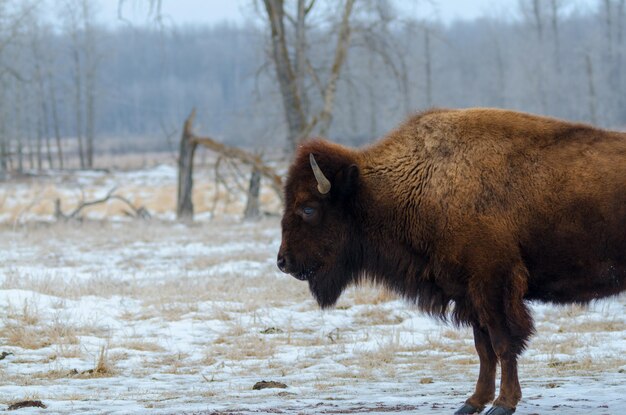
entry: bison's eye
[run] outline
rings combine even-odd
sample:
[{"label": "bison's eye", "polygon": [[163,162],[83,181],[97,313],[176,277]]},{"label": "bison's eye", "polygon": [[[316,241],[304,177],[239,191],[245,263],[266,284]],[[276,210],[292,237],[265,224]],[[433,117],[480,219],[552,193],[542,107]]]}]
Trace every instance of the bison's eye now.
[{"label": "bison's eye", "polygon": [[303,218],[307,219],[313,217],[316,211],[315,208],[306,206],[302,210]]},{"label": "bison's eye", "polygon": [[319,205],[314,202],[310,203],[305,204],[307,205],[302,205],[297,208],[296,213],[306,222],[310,224],[316,224],[318,221],[320,216]]}]

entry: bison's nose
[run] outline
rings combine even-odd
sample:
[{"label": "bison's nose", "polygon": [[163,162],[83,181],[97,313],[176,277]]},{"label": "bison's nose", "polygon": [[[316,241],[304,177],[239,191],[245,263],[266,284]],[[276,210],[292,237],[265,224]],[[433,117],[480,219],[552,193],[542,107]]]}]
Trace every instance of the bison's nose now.
[{"label": "bison's nose", "polygon": [[277,265],[279,269],[283,272],[288,272],[286,271],[287,261],[285,257],[285,256],[280,253],[278,255],[277,261]]}]

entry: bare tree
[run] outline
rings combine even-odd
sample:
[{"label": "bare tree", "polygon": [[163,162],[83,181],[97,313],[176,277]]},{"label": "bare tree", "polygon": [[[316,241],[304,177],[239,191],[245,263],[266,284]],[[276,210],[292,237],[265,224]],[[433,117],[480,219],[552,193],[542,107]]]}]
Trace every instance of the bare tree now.
[{"label": "bare tree", "polygon": [[[297,74],[302,77],[301,65],[297,68],[301,71],[295,73],[289,54],[287,44],[287,35],[284,22],[285,18],[284,0],[264,0],[265,7],[271,30],[271,44],[272,56],[281,93],[288,130],[287,138],[289,149],[293,151],[304,134],[303,134],[308,127],[308,121],[302,103],[303,91],[299,90],[302,84],[302,80],[296,78]],[[297,22],[301,27],[295,28],[301,42],[304,37],[305,16],[299,14]],[[303,54],[302,48],[297,54],[297,62],[301,62]],[[304,12],[303,4],[305,0],[299,0],[299,11]],[[301,49],[305,44],[299,44]]]},{"label": "bare tree", "polygon": [[99,57],[93,19],[94,17],[93,2],[87,0],[83,0],[81,6],[83,25],[83,47],[85,59],[85,106],[86,118],[85,123],[86,151],[85,155],[87,167],[93,168],[94,164],[94,142],[95,136],[96,102],[97,76],[98,71]]},{"label": "bare tree", "polygon": [[[314,68],[307,57],[306,28],[306,20],[315,5],[315,0],[310,0],[308,4],[303,0],[298,0],[297,7],[297,19],[290,19],[285,10],[283,0],[263,0],[271,35],[271,55],[280,89],[288,129],[287,142],[287,149],[290,153],[294,151],[300,141],[308,135],[319,122],[319,134],[326,135],[330,127],[337,83],[346,58],[350,40],[351,27],[350,22],[355,0],[345,0],[343,4],[332,65],[327,71],[329,76],[323,84],[318,69]],[[318,86],[323,107],[316,114],[312,114],[309,108],[302,104],[307,101],[304,83],[305,72],[304,67],[305,63],[312,82]],[[291,37],[285,23],[289,18],[295,26],[294,31],[295,35]],[[295,45],[295,60],[289,53],[289,42]]]},{"label": "bare tree", "polygon": [[604,0],[603,5],[605,21],[605,31],[607,50],[608,55],[610,60],[613,54],[613,17],[612,4],[611,0]]},{"label": "bare tree", "polygon": [[557,74],[561,74],[561,59],[559,27],[559,16],[561,5],[560,0],[550,0],[551,12],[551,22],[552,32],[554,47],[554,55]]},{"label": "bare tree", "polygon": [[622,110],[618,112],[617,116],[622,118],[626,117],[626,98],[623,92],[624,76],[621,70],[623,63],[623,57],[624,53],[623,44],[623,34],[624,16],[626,0],[619,0],[617,4],[617,11],[616,15],[617,23],[617,48],[618,52],[613,66],[616,78],[618,95],[617,100],[618,106]]},{"label": "bare tree", "polygon": [[537,33],[537,35],[540,41],[544,40],[543,39],[543,22],[540,3],[540,0],[532,0],[532,11],[535,22]]},{"label": "bare tree", "polygon": [[93,22],[94,16],[93,3],[88,0],[65,0],[63,11],[65,28],[71,40],[70,49],[71,47],[73,88],[75,131],[78,147],[78,152],[81,168],[93,168],[93,163],[95,124],[95,117],[96,83],[98,63],[97,46]]},{"label": "bare tree", "polygon": [[598,120],[597,119],[597,105],[596,90],[594,80],[594,74],[592,60],[588,52],[585,56],[585,64],[587,76],[588,84],[588,96],[589,116],[592,123],[596,124]]},{"label": "bare tree", "polygon": [[58,112],[57,96],[56,92],[56,88],[50,68],[46,69],[46,77],[48,80],[48,89],[50,102],[52,122],[57,150],[58,162],[59,169],[63,169],[64,167],[63,149],[61,140],[60,123]]},{"label": "bare tree", "polygon": [[626,0],[619,0],[618,4],[617,5],[617,12],[618,30],[617,37],[619,46],[621,47],[623,40],[623,30],[624,16],[624,12]]},{"label": "bare tree", "polygon": [[14,91],[14,107],[13,130],[13,134],[16,140],[17,170],[20,174],[23,172],[25,167],[24,156],[26,146],[24,134],[25,135],[23,127],[24,126],[23,122],[25,101],[24,95],[24,84],[21,82],[15,84]]},{"label": "bare tree", "polygon": [[64,4],[65,27],[70,37],[71,41],[70,50],[72,62],[73,94],[74,106],[74,114],[75,132],[78,148],[78,154],[80,163],[80,167],[84,169],[86,166],[86,162],[84,153],[83,132],[83,102],[82,98],[83,92],[83,59],[81,55],[80,28],[80,14],[78,9],[79,5],[74,0],[66,0]]},{"label": "bare tree", "polygon": [[432,71],[431,64],[432,66],[431,51],[430,40],[431,36],[428,28],[424,26],[424,56],[425,74],[426,96],[426,103],[428,107],[432,106]]},{"label": "bare tree", "polygon": [[548,107],[545,84],[547,72],[544,39],[544,17],[546,3],[539,0],[519,0],[520,11],[525,18],[527,24],[535,29],[535,36],[526,36],[524,39],[528,45],[529,59],[532,59],[531,63],[525,62],[528,80],[535,86],[540,112],[545,113]]},{"label": "bare tree", "polygon": [[46,65],[44,55],[42,48],[42,29],[38,21],[34,20],[30,28],[30,44],[33,57],[34,67],[34,80],[36,87],[36,91],[35,98],[37,102],[38,111],[37,118],[37,161],[38,169],[41,169],[43,164],[42,155],[42,141],[45,140],[46,152],[46,157],[49,168],[53,167],[52,153],[50,140],[49,121],[49,113],[47,95],[47,89],[45,85],[46,80],[44,71],[42,66]]}]

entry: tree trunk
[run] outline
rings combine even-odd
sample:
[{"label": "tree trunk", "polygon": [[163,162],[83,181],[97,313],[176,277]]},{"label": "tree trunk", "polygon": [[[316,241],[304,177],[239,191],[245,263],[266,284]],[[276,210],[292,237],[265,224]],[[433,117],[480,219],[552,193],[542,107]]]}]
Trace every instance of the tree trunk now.
[{"label": "tree trunk", "polygon": [[49,119],[47,116],[47,111],[45,112],[46,116],[44,119],[44,130],[46,150],[46,155],[48,163],[49,168],[51,169],[54,167],[53,164],[52,150],[50,132],[48,123]]},{"label": "tree trunk", "polygon": [[498,106],[502,108],[506,107],[506,92],[507,90],[505,86],[505,76],[504,61],[502,56],[502,52],[500,44],[496,36],[494,36],[494,45],[496,65],[498,95],[497,96],[497,100]]},{"label": "tree trunk", "polygon": [[8,169],[9,155],[7,131],[7,114],[5,113],[6,109],[4,106],[5,102],[7,102],[6,95],[6,86],[2,79],[0,79],[0,180],[3,180]]},{"label": "tree trunk", "polygon": [[272,45],[272,56],[280,89],[288,127],[287,148],[290,154],[294,153],[301,138],[301,134],[305,129],[307,124],[304,112],[302,106],[301,97],[297,87],[297,80],[289,59],[289,54],[286,42],[286,36],[284,24],[284,5],[282,0],[264,0],[265,8],[270,22]]},{"label": "tree trunk", "polygon": [[533,13],[535,20],[536,28],[539,41],[542,41],[543,37],[543,24],[541,16],[540,4],[540,0],[533,0]]},{"label": "tree trunk", "polygon": [[424,60],[425,65],[426,99],[426,106],[431,108],[432,104],[432,69],[431,55],[430,36],[430,32],[428,28],[424,28],[424,52],[425,56]]},{"label": "tree trunk", "polygon": [[24,132],[21,125],[22,113],[23,108],[22,107],[22,84],[16,86],[16,104],[15,106],[14,133],[17,140],[17,169],[20,174],[24,171]]},{"label": "tree trunk", "polygon": [[0,180],[4,180],[6,173],[8,169],[8,151],[7,144],[5,123],[3,109],[4,108],[0,107]]},{"label": "tree trunk", "polygon": [[195,115],[195,109],[185,122],[180,142],[178,162],[178,182],[177,205],[177,219],[183,221],[192,221],[194,212],[192,199],[193,183],[193,157],[197,146],[191,134],[191,124]]},{"label": "tree trunk", "polygon": [[27,151],[29,163],[29,169],[34,170],[35,168],[36,160],[35,156],[36,152],[35,150],[36,144],[35,140],[32,134],[32,131],[30,127],[30,124],[27,117],[24,118],[24,123],[22,123],[22,127],[25,132],[26,136],[26,142],[28,146]]},{"label": "tree trunk", "polygon": [[34,61],[34,72],[37,91],[36,95],[39,112],[37,122],[37,148],[38,168],[42,170],[42,151],[43,141],[45,138],[46,152],[48,163],[48,167],[52,169],[52,159],[50,147],[50,141],[48,125],[48,111],[46,101],[46,97],[44,81],[44,75],[42,69],[42,57],[40,39],[40,34],[36,26],[31,43]]},{"label": "tree trunk", "polygon": [[554,40],[554,49],[556,69],[558,75],[562,74],[561,73],[560,44],[560,41],[558,25],[559,9],[557,2],[557,0],[551,0],[552,24],[552,28]]},{"label": "tree trunk", "polygon": [[616,83],[617,81],[618,101],[618,106],[621,110],[618,115],[622,121],[626,118],[626,98],[623,92],[624,76],[621,70],[623,63],[623,55],[622,51],[623,39],[623,26],[624,18],[625,0],[620,0],[617,6],[618,10],[616,18],[618,23],[617,32],[617,49],[621,52],[617,54],[614,64],[617,76]]},{"label": "tree trunk", "polygon": [[613,53],[613,42],[612,38],[613,30],[612,17],[611,2],[610,0],[604,0],[605,17],[606,29],[605,33],[606,35],[606,44],[608,53],[609,61],[612,57]]},{"label": "tree trunk", "polygon": [[80,55],[79,54],[78,45],[75,43],[73,52],[74,70],[74,84],[75,92],[74,90],[75,112],[75,118],[76,126],[75,131],[78,144],[78,150],[81,170],[86,167],[84,153],[82,135],[82,100],[81,71]]},{"label": "tree trunk", "polygon": [[85,128],[86,150],[86,163],[88,168],[93,168],[94,164],[95,116],[96,118],[96,89],[98,66],[98,58],[96,48],[96,42],[95,33],[91,19],[92,18],[89,0],[85,0],[82,4],[82,14],[84,27],[83,36],[84,42],[83,44],[85,60],[85,109],[86,113]]},{"label": "tree trunk", "polygon": [[63,152],[60,133],[59,121],[56,98],[56,90],[54,85],[54,81],[48,72],[49,78],[49,92],[52,116],[53,127],[55,136],[59,166],[60,170],[64,168]]},{"label": "tree trunk", "polygon": [[[369,131],[370,137],[378,137],[378,125],[377,123],[379,111],[378,108],[378,100],[375,93],[375,83],[369,81],[366,85],[366,89],[368,94],[369,108]],[[372,53],[368,57],[368,77],[371,79],[375,79],[376,74],[375,73],[373,58]]]},{"label": "tree trunk", "polygon": [[309,102],[304,82],[305,78],[306,62],[306,51],[307,47],[306,40],[306,30],[305,19],[308,12],[305,4],[306,0],[298,0],[297,9],[297,16],[295,28],[296,45],[295,46],[295,63],[294,63],[296,87],[300,97],[303,115],[309,113]]},{"label": "tree trunk", "polygon": [[259,197],[261,174],[256,168],[253,168],[251,174],[249,183],[249,187],[247,197],[247,202],[246,207],[244,213],[244,220],[255,220],[261,217]]},{"label": "tree trunk", "polygon": [[589,106],[589,110],[591,121],[594,125],[597,124],[596,96],[595,92],[595,88],[593,76],[593,68],[592,61],[588,53],[585,57],[586,68],[588,81],[588,88],[589,96],[588,100]]},{"label": "tree trunk", "polygon": [[86,94],[86,164],[88,168],[93,168],[94,164],[94,149],[95,127],[95,74],[89,73],[87,77]]},{"label": "tree trunk", "polygon": [[37,118],[36,135],[36,152],[37,170],[40,171],[42,170],[42,164],[43,158],[42,154],[43,140],[43,121],[40,113]]}]

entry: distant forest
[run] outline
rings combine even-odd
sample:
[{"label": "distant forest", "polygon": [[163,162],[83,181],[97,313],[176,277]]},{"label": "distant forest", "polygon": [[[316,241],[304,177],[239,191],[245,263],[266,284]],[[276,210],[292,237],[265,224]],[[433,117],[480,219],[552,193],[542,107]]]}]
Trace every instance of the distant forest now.
[{"label": "distant forest", "polygon": [[[113,152],[174,149],[183,120],[196,106],[198,131],[228,143],[259,149],[282,146],[285,139],[285,116],[269,52],[269,30],[260,23],[247,25],[125,27],[114,30],[105,28],[85,9],[66,16],[61,25],[45,24],[37,11],[4,10],[0,15],[0,150],[12,154],[25,149],[34,142],[53,144],[55,139],[66,140],[80,135],[91,139],[97,151]],[[410,113],[432,107],[459,107],[482,106],[510,108],[586,122],[617,129],[626,126],[626,74],[623,69],[626,38],[624,0],[600,2],[594,11],[564,13],[556,6],[562,2],[541,1],[541,8],[531,8],[532,1],[520,1],[520,19],[505,21],[490,17],[447,24],[414,19],[396,11],[384,21],[372,21],[369,30],[355,30],[338,84],[335,108],[329,135],[332,140],[352,144],[366,143],[387,132]],[[332,26],[319,25],[308,37],[311,65],[328,65],[332,51]],[[23,18],[19,27],[9,32],[17,18]]]}]

